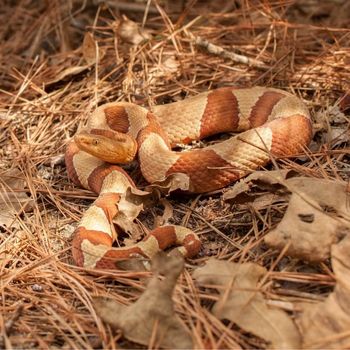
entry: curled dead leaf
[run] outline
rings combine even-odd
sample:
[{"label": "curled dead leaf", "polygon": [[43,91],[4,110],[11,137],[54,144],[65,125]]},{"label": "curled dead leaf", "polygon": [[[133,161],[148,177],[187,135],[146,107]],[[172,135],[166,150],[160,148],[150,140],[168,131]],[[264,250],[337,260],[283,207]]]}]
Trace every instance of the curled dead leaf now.
[{"label": "curled dead leaf", "polygon": [[341,182],[301,177],[290,179],[285,181],[286,189],[292,193],[287,210],[282,220],[275,229],[268,233],[265,238],[265,242],[270,246],[278,249],[282,249],[288,244],[290,244],[286,254],[310,261],[322,261],[329,258],[332,244],[336,243],[346,235],[350,233],[350,213],[348,209],[349,196],[346,191],[346,184]]},{"label": "curled dead leaf", "polygon": [[167,79],[169,79],[174,76],[176,76],[180,74],[180,65],[179,61],[174,57],[176,56],[169,56],[163,55],[162,58],[161,62],[160,62],[152,67],[149,72],[150,82],[157,78],[157,82],[162,81],[158,78],[164,78],[164,84],[166,84]]},{"label": "curled dead leaf", "polygon": [[140,232],[137,225],[135,225],[134,221],[143,209],[152,205],[159,199],[158,192],[154,191],[143,191],[136,188],[130,188],[122,195],[118,205],[118,212],[117,216],[112,221],[119,226],[123,231],[129,233],[136,241],[140,236]]},{"label": "curled dead leaf", "polygon": [[227,319],[233,322],[243,329],[261,338],[270,343],[270,347],[276,349],[283,349],[300,348],[300,335],[295,325],[290,317],[281,309],[269,307],[263,295],[258,289],[259,280],[267,273],[267,270],[261,266],[252,263],[238,264],[214,259],[210,259],[205,266],[196,270],[193,277],[201,284],[206,284],[220,286],[220,298],[214,305],[212,311],[214,315],[221,319]]},{"label": "curled dead leaf", "polygon": [[329,143],[334,148],[343,144],[349,143],[350,141],[350,135],[349,130],[347,125],[343,125],[342,127],[331,127],[328,131],[328,132],[322,135],[322,144]]},{"label": "curled dead leaf", "polygon": [[341,105],[331,105],[326,107],[326,108],[315,113],[314,117],[318,125],[322,126],[321,130],[328,130],[331,124],[332,126],[336,125],[347,124],[347,118],[343,112]]},{"label": "curled dead leaf", "polygon": [[81,52],[87,64],[70,66],[60,71],[55,73],[54,77],[45,82],[46,85],[51,85],[75,76],[83,72],[88,69],[92,66],[99,60],[103,58],[105,54],[105,50],[100,49],[97,42],[91,33],[87,32],[84,37],[83,43],[79,49],[79,52]]},{"label": "curled dead leaf", "polygon": [[94,39],[93,35],[89,32],[85,33],[85,34],[82,46],[82,50],[83,56],[88,65],[92,65],[96,63],[97,57],[97,52],[98,48],[97,43]]},{"label": "curled dead leaf", "polygon": [[331,245],[337,242],[350,232],[349,195],[346,188],[346,184],[342,182],[313,178],[301,177],[293,177],[296,172],[286,171],[261,171],[252,174],[234,185],[232,189],[224,194],[224,199],[236,203],[258,203],[259,198],[266,195],[266,190],[276,195],[273,200],[289,199],[289,205],[284,217],[277,227],[266,235],[265,241],[269,246],[281,250],[289,244],[286,254],[310,261],[322,261],[330,257]]},{"label": "curled dead leaf", "polygon": [[164,207],[164,211],[162,215],[157,216],[154,221],[154,228],[168,224],[170,219],[174,217],[173,216],[174,212],[173,207],[167,199],[163,198],[161,198],[159,202]]},{"label": "curled dead leaf", "polygon": [[174,173],[166,177],[163,181],[155,182],[147,186],[147,190],[153,191],[156,190],[160,192],[162,194],[167,195],[174,191],[178,190],[183,191],[189,191],[191,190],[189,178],[186,174],[182,173]]},{"label": "curled dead leaf", "polygon": [[261,192],[254,192],[254,190],[267,191],[273,192],[275,195],[281,189],[283,188],[283,181],[296,175],[295,171],[289,170],[280,170],[276,171],[257,171],[235,183],[231,189],[224,193],[223,198],[226,201],[237,203],[250,203],[261,196]]},{"label": "curled dead leaf", "polygon": [[81,73],[90,67],[89,65],[85,65],[81,66],[73,66],[63,69],[62,71],[55,75],[55,77],[51,80],[45,82],[46,85],[51,85],[57,83],[70,77],[72,77]]},{"label": "curled dead leaf", "polygon": [[84,37],[82,48],[83,57],[89,66],[93,65],[104,57],[106,51],[99,48],[98,43],[90,32],[87,32]]},{"label": "curled dead leaf", "polygon": [[120,20],[115,22],[114,22],[113,26],[116,34],[123,40],[131,44],[136,45],[140,44],[142,42],[151,38],[151,35],[144,30],[140,28],[138,24],[135,22],[129,19],[125,16]]},{"label": "curled dead leaf", "polygon": [[[182,256],[167,256],[164,254],[159,254],[152,260],[152,268],[154,272],[154,276],[150,281],[145,291],[135,303],[128,306],[123,305],[110,298],[93,297],[93,303],[97,313],[104,321],[113,327],[122,330],[123,334],[127,339],[140,344],[148,345],[151,339],[156,339],[157,347],[177,349],[189,349],[193,346],[191,337],[188,331],[182,322],[175,314],[173,302],[171,297],[178,278],[183,269],[184,265]],[[164,278],[159,277],[164,274]]]},{"label": "curled dead leaf", "polygon": [[350,301],[349,297],[350,293],[350,236],[348,236],[336,245],[333,245],[331,251],[332,264],[337,283],[334,291],[328,296],[326,300],[315,305],[313,304],[305,307],[298,321],[303,334],[303,349],[348,349],[350,346]]}]

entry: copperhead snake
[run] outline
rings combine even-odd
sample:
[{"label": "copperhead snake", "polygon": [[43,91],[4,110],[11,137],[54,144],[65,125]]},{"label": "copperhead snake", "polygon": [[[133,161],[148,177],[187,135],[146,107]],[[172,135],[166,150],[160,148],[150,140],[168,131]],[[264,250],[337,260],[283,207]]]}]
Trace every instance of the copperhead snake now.
[{"label": "copperhead snake", "polygon": [[[178,249],[185,257],[195,256],[200,248],[200,240],[194,232],[187,228],[174,225],[159,227],[151,232],[144,240],[132,246],[119,248],[112,247],[117,235],[113,227],[112,221],[122,206],[121,199],[128,188],[135,186],[132,180],[124,170],[113,163],[125,163],[131,161],[137,153],[141,171],[145,179],[150,183],[161,182],[171,175],[180,173],[188,182],[188,190],[197,194],[222,188],[264,165],[270,160],[271,156],[288,156],[300,153],[309,143],[312,136],[312,127],[308,110],[302,101],[295,96],[282,90],[272,88],[258,87],[239,89],[227,87],[205,92],[182,101],[156,106],[150,111],[138,105],[126,102],[108,103],[97,108],[88,119],[86,132],[78,133],[66,149],[65,160],[69,178],[76,184],[97,193],[98,197],[84,214],[75,232],[72,245],[73,258],[78,266],[93,268],[115,268],[116,261],[139,255],[151,257],[157,252],[173,245],[181,245]],[[174,152],[171,147],[179,143],[186,143],[224,132],[241,132],[239,134],[219,143],[204,148],[181,152]],[[105,147],[101,155],[101,143]]]}]

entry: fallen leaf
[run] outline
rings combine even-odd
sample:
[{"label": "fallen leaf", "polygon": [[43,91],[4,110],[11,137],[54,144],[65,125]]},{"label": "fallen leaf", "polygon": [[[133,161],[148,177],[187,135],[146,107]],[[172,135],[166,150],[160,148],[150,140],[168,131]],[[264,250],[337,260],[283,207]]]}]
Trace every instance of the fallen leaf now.
[{"label": "fallen leaf", "polygon": [[[271,246],[280,249],[289,244],[287,254],[311,261],[321,261],[331,256],[333,269],[335,273],[337,283],[334,292],[330,294],[324,302],[304,306],[301,315],[298,320],[302,334],[302,349],[309,349],[344,349],[350,347],[350,303],[349,299],[350,291],[350,226],[349,193],[345,182],[334,181],[312,178],[297,177],[288,179],[280,178],[279,182],[284,188],[286,195],[290,196],[289,206],[284,217],[277,227],[265,237],[265,242]],[[246,183],[245,188],[248,192],[252,186],[258,186],[257,177],[260,182],[263,178],[256,174],[250,180],[254,184]],[[239,189],[229,198],[234,200],[238,196],[244,193],[244,188],[240,193]],[[271,186],[271,180],[267,180],[265,185]],[[276,187],[271,187],[272,191],[276,191]],[[271,176],[276,179],[275,173]],[[265,177],[272,174],[266,173]],[[281,192],[281,188],[277,189]]]},{"label": "fallen leaf", "polygon": [[330,124],[331,125],[337,125],[346,124],[348,123],[347,118],[343,112],[343,109],[338,105],[331,105],[333,106],[328,106],[324,109],[317,111],[314,116],[315,120],[318,124],[323,126],[322,130],[328,130]]},{"label": "fallen leaf", "polygon": [[[281,189],[283,189],[283,181],[296,175],[296,172],[289,170],[279,170],[277,171],[257,171],[242,179],[238,182],[236,182],[232,188],[223,194],[223,199],[226,201],[242,204],[242,203],[251,202],[260,197],[261,195],[261,191],[268,191],[276,193]],[[260,192],[256,192],[258,189]]]},{"label": "fallen leaf", "polygon": [[303,349],[350,349],[350,301],[349,297],[350,293],[350,237],[348,236],[337,244],[332,246],[331,255],[333,268],[337,282],[334,291],[328,296],[326,300],[315,305],[306,305],[298,321],[303,334]]},{"label": "fallen leaf", "polygon": [[149,74],[150,80],[157,79],[157,82],[160,81],[159,78],[164,78],[163,82],[166,84],[168,79],[179,74],[180,74],[180,64],[178,60],[173,55],[171,56],[162,55],[162,61],[155,65],[149,70]]},{"label": "fallen leaf", "polygon": [[83,43],[82,46],[82,50],[83,56],[88,65],[91,66],[93,65],[104,57],[106,51],[102,49],[98,46],[98,42],[94,39],[93,35],[89,32],[87,32],[84,37]]},{"label": "fallen leaf", "polygon": [[236,203],[257,203],[262,196],[266,196],[266,191],[272,192],[275,196],[273,200],[289,199],[289,205],[283,218],[276,228],[266,235],[265,241],[269,246],[282,250],[285,246],[289,245],[286,253],[291,256],[314,262],[326,260],[330,255],[331,245],[337,242],[350,232],[349,194],[346,189],[346,183],[315,178],[299,177],[293,177],[296,172],[284,171],[257,171],[234,185],[232,189],[224,194],[224,199]]},{"label": "fallen leaf", "polygon": [[272,193],[266,193],[254,199],[251,205],[255,210],[260,210],[268,207],[271,206],[271,205],[281,201],[284,201],[284,196]]},{"label": "fallen leaf", "polygon": [[32,210],[34,202],[24,191],[22,191],[25,187],[26,182],[22,179],[23,177],[21,173],[17,170],[9,170],[1,175],[0,180],[0,226],[13,227],[18,227],[17,217],[24,211],[28,211]]},{"label": "fallen leaf", "polygon": [[142,42],[151,38],[151,36],[148,32],[143,29],[141,29],[137,23],[129,19],[124,15],[121,20],[117,21],[114,22],[113,25],[115,33],[123,40],[131,44],[136,45],[140,44]]},{"label": "fallen leaf", "polygon": [[[97,297],[93,297],[93,303],[97,313],[105,322],[117,329],[121,329],[126,339],[144,345],[148,345],[151,339],[156,339],[155,343],[157,347],[177,349],[183,348],[188,349],[193,347],[192,340],[190,334],[182,322],[175,314],[173,302],[171,297],[178,278],[182,271],[184,266],[184,262],[182,256],[165,256],[165,254],[158,254],[152,261],[152,268],[155,275],[150,281],[145,292],[141,296],[134,304],[127,306],[121,304],[110,298]],[[165,278],[160,278],[162,274]]]},{"label": "fallen leaf", "polygon": [[191,188],[189,178],[186,174],[182,173],[173,173],[166,177],[163,181],[155,182],[149,185],[146,189],[150,191],[159,191],[162,195],[167,195],[174,191],[180,190],[181,191],[191,191]]},{"label": "fallen leaf", "polygon": [[91,33],[87,32],[84,37],[83,43],[79,49],[79,53],[81,51],[84,58],[87,64],[79,65],[75,65],[69,66],[59,72],[55,72],[55,76],[44,83],[47,85],[51,85],[79,74],[88,69],[92,66],[99,60],[103,58],[105,54],[105,50],[100,49],[97,44]]},{"label": "fallen leaf", "polygon": [[313,262],[322,261],[330,257],[331,246],[341,240],[345,235],[350,233],[350,228],[349,195],[346,191],[346,184],[341,182],[319,179],[300,177],[291,179],[285,181],[287,191],[292,193],[287,210],[283,218],[276,228],[270,232],[265,237],[265,241],[269,246],[282,250],[288,243],[289,246],[286,252],[288,255]]},{"label": "fallen leaf", "polygon": [[321,140],[322,144],[329,143],[330,143],[332,148],[335,148],[345,143],[349,143],[350,141],[350,134],[347,125],[342,126],[344,127],[331,127],[328,131],[327,133],[322,134],[322,138]]},{"label": "fallen leaf", "polygon": [[59,73],[55,75],[55,78],[44,83],[47,85],[51,85],[53,84],[74,76],[79,74],[84,71],[90,67],[90,65],[85,65],[81,66],[73,66],[66,68]]},{"label": "fallen leaf", "polygon": [[214,259],[210,259],[205,266],[196,270],[193,276],[200,284],[223,286],[219,289],[220,297],[213,307],[212,312],[217,318],[230,320],[246,331],[251,333],[261,338],[270,343],[270,347],[276,349],[283,349],[300,348],[300,335],[295,325],[289,316],[282,310],[278,308],[269,307],[263,295],[258,289],[259,281],[268,271],[263,267],[253,263],[238,264]]},{"label": "fallen leaf", "polygon": [[155,228],[161,226],[167,225],[168,224],[170,219],[174,217],[173,216],[174,212],[173,207],[167,199],[163,198],[161,198],[159,202],[164,208],[164,211],[162,215],[159,215],[155,218],[153,227]]},{"label": "fallen leaf", "polygon": [[159,197],[159,193],[156,191],[143,191],[136,188],[132,188],[130,187],[125,193],[121,195],[121,199],[118,203],[118,212],[116,216],[112,221],[121,228],[125,232],[129,234],[134,242],[129,242],[131,245],[141,237],[142,233],[139,228],[134,222],[134,221],[142,210],[148,207],[152,206],[158,201]]},{"label": "fallen leaf", "polygon": [[50,167],[53,168],[58,165],[66,164],[65,163],[65,159],[64,154],[57,154],[59,155],[52,156],[48,159],[47,163],[49,163]]},{"label": "fallen leaf", "polygon": [[97,43],[94,39],[93,35],[89,32],[85,33],[85,34],[82,46],[82,50],[83,56],[88,65],[92,65],[96,63],[97,57],[97,52],[98,48]]}]

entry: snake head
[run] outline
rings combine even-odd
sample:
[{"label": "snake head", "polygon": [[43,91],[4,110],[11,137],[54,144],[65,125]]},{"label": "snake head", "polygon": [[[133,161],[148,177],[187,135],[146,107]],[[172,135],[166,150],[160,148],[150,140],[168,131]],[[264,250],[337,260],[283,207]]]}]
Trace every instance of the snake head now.
[{"label": "snake head", "polygon": [[137,143],[135,139],[129,135],[109,130],[92,129],[88,132],[85,131],[75,135],[74,140],[78,147],[82,150],[104,161],[115,164],[123,164],[131,162],[135,158],[137,150]]}]

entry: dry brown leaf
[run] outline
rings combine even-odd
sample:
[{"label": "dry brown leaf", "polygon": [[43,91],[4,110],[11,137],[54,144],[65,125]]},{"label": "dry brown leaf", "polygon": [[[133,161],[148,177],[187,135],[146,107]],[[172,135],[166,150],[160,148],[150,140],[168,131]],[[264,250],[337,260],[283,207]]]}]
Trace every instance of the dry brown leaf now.
[{"label": "dry brown leaf", "polygon": [[323,144],[326,143],[331,143],[332,147],[333,148],[350,142],[350,135],[348,127],[345,123],[342,127],[331,127],[328,131],[328,132],[323,134],[321,139]]},{"label": "dry brown leaf", "polygon": [[266,193],[254,199],[251,205],[255,210],[260,210],[268,207],[271,206],[271,205],[281,201],[284,201],[284,197],[280,195],[272,193]]},{"label": "dry brown leaf", "polygon": [[154,228],[168,224],[170,219],[173,218],[174,211],[173,207],[167,199],[163,198],[161,198],[159,202],[160,204],[164,206],[164,210],[162,215],[159,215],[155,218],[154,223]]},{"label": "dry brown leaf", "polygon": [[241,203],[252,202],[257,198],[261,197],[261,193],[256,193],[252,190],[256,190],[269,191],[275,193],[282,188],[283,188],[282,184],[283,180],[290,178],[296,175],[295,171],[287,170],[279,170],[277,171],[257,171],[235,183],[231,189],[224,193],[223,198],[226,201],[237,203]]},{"label": "dry brown leaf", "polygon": [[57,154],[59,155],[52,156],[48,159],[47,164],[49,164],[51,168],[54,168],[55,166],[65,164],[65,158],[64,154]]},{"label": "dry brown leaf", "polygon": [[238,264],[214,259],[210,259],[204,267],[197,269],[194,273],[194,277],[200,284],[211,284],[217,286],[224,286],[220,290],[220,298],[215,304],[212,310],[213,314],[221,319],[227,319],[233,322],[243,329],[261,338],[270,343],[270,348],[283,349],[300,348],[300,335],[295,325],[289,316],[283,311],[277,308],[269,307],[266,302],[262,293],[257,289],[259,281],[267,272],[265,268],[253,263]]},{"label": "dry brown leaf", "polygon": [[50,85],[61,81],[79,74],[84,71],[90,67],[90,65],[84,65],[82,66],[72,66],[67,68],[63,70],[55,76],[55,78],[44,83],[47,85]]},{"label": "dry brown leaf", "polygon": [[120,201],[118,203],[118,212],[117,216],[112,221],[119,226],[123,231],[131,235],[132,239],[135,241],[140,238],[141,233],[139,228],[134,222],[134,221],[142,210],[147,207],[153,205],[159,199],[158,192],[154,191],[150,192],[143,191],[136,188],[132,188],[130,187],[121,197]]},{"label": "dry brown leaf", "polygon": [[303,333],[303,349],[350,349],[350,343],[350,277],[350,237],[348,236],[337,244],[332,246],[331,256],[333,269],[336,276],[337,283],[334,292],[329,295],[325,301],[315,305],[309,305],[303,309],[304,311],[299,319],[300,327]]},{"label": "dry brown leaf", "polygon": [[151,35],[144,30],[140,28],[138,24],[135,22],[129,19],[125,16],[123,16],[123,17],[120,21],[116,21],[113,25],[116,33],[121,39],[131,44],[136,45],[137,45],[146,40],[151,38]]},{"label": "dry brown leaf", "polygon": [[281,250],[289,243],[287,254],[296,257],[310,261],[322,261],[330,257],[331,245],[339,241],[345,234],[349,233],[350,225],[349,196],[347,192],[345,183],[321,179],[301,177],[293,177],[296,173],[292,171],[260,171],[252,174],[238,183],[229,191],[224,194],[224,199],[236,203],[255,203],[262,195],[266,195],[265,191],[269,191],[276,195],[275,200],[280,200],[284,197],[290,198],[289,205],[284,217],[277,227],[265,237],[265,242],[270,246]]},{"label": "dry brown leaf", "polygon": [[161,62],[160,62],[152,67],[149,72],[150,81],[152,82],[154,80],[158,82],[159,78],[164,78],[164,84],[166,84],[168,79],[169,79],[174,76],[181,74],[180,65],[179,61],[178,61],[174,55],[170,56],[163,55],[162,58]]},{"label": "dry brown leaf", "polygon": [[84,58],[87,64],[80,65],[70,66],[62,70],[58,73],[56,73],[54,78],[45,82],[46,85],[50,85],[61,81],[79,74],[86,70],[95,64],[99,60],[103,58],[105,54],[105,50],[100,49],[92,34],[88,32],[84,35],[84,39],[79,51],[81,51]]},{"label": "dry brown leaf", "polygon": [[18,226],[16,222],[16,218],[24,211],[30,211],[33,207],[34,201],[23,191],[22,191],[25,187],[26,182],[22,179],[23,177],[19,171],[15,170],[11,170],[2,174],[0,178],[0,226],[11,226],[13,227]]},{"label": "dry brown leaf", "polygon": [[105,51],[98,47],[98,43],[90,32],[87,32],[84,37],[83,43],[82,46],[82,50],[83,56],[88,65],[91,66],[95,64],[95,63],[103,58],[105,54]]},{"label": "dry brown leaf", "polygon": [[158,191],[163,194],[167,195],[174,191],[178,190],[183,191],[191,191],[190,183],[189,178],[186,174],[182,173],[174,173],[166,177],[163,181],[155,182],[147,186],[147,190],[154,191]]},{"label": "dry brown leaf", "polygon": [[334,126],[339,125],[348,124],[348,120],[343,111],[340,105],[330,105],[323,109],[317,111],[314,115],[315,120],[319,130],[327,131]]},{"label": "dry brown leaf", "polygon": [[337,242],[346,235],[350,233],[350,225],[349,196],[346,191],[346,184],[344,183],[320,179],[300,177],[291,179],[285,181],[288,191],[292,192],[288,208],[282,220],[274,230],[269,233],[265,238],[265,242],[272,247],[282,249],[288,244],[290,244],[286,254],[310,261],[322,261],[326,259],[330,256],[331,245]]},{"label": "dry brown leaf", "polygon": [[89,32],[85,33],[85,34],[82,46],[82,50],[83,56],[88,65],[92,65],[96,63],[97,57],[97,52],[98,48],[97,43],[94,39],[93,35]]},{"label": "dry brown leaf", "polygon": [[[188,349],[192,348],[192,340],[188,331],[184,325],[174,312],[174,305],[171,297],[177,280],[183,269],[184,265],[182,256],[165,256],[165,254],[159,254],[152,260],[152,268],[155,275],[150,281],[145,292],[141,296],[134,304],[127,306],[121,304],[112,299],[108,299],[100,297],[94,297],[93,301],[97,314],[107,323],[113,327],[122,330],[124,336],[129,340],[144,345],[148,345],[151,339],[156,339],[157,347],[179,349],[184,348]],[[165,275],[162,279],[160,275]]]}]

